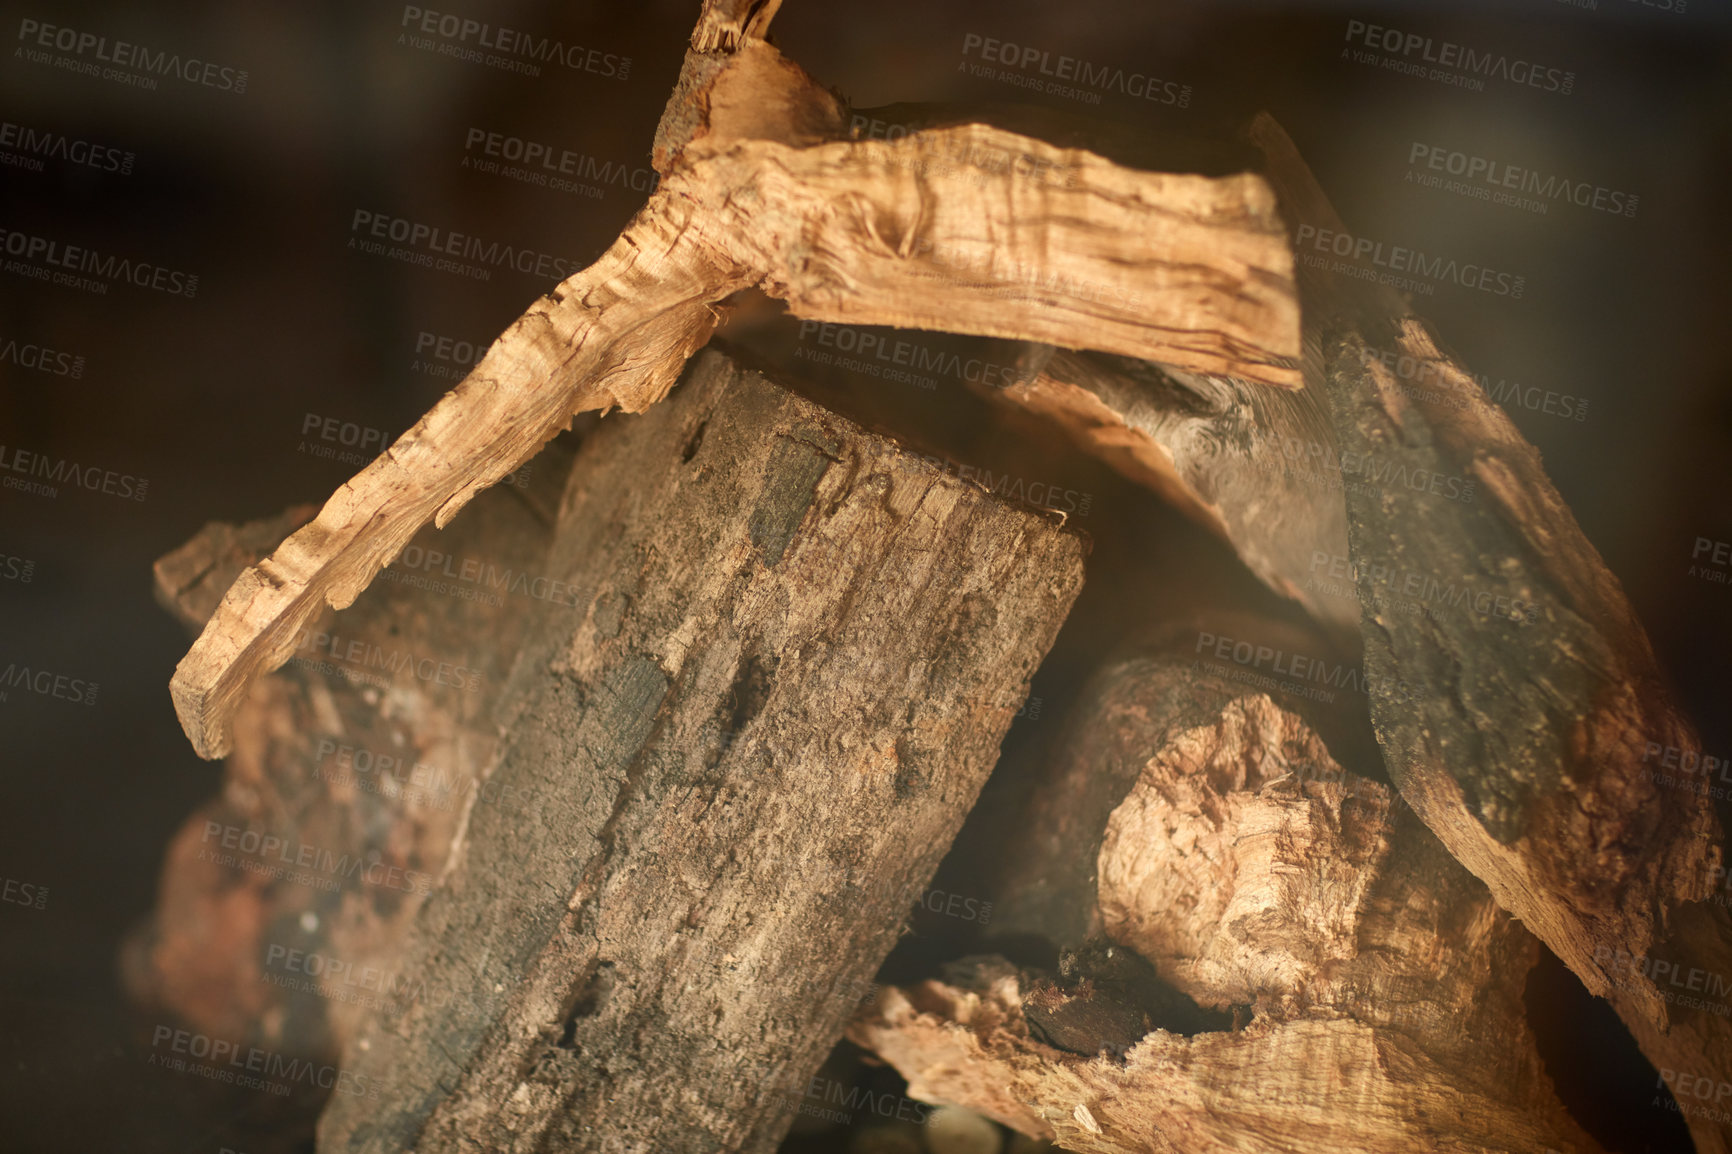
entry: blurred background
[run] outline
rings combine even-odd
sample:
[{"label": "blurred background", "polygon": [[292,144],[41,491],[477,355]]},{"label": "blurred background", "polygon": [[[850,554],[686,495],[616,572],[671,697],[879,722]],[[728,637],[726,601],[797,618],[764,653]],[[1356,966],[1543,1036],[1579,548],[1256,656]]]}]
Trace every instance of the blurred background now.
[{"label": "blurred background", "polygon": [[[28,667],[100,688],[85,701],[0,685],[0,869],[11,894],[0,910],[0,1149],[202,1151],[311,1148],[304,1118],[151,1068],[135,1045],[118,971],[119,944],[150,910],[166,841],[193,807],[216,791],[221,767],[195,758],[176,724],[166,686],[188,638],[151,597],[151,563],[211,520],[242,521],[322,499],[432,404],[531,299],[599,255],[649,193],[648,146],[698,11],[692,1],[490,0],[122,3],[38,0],[0,13],[0,593],[0,669]],[[1067,112],[1203,137],[1224,136],[1261,108],[1285,125],[1355,234],[1523,277],[1519,300],[1444,283],[1416,302],[1467,365],[1513,399],[1505,404],[1637,608],[1711,752],[1732,753],[1732,583],[1724,582],[1732,539],[1732,363],[1728,191],[1732,185],[1732,12],[1714,0],[1557,0],[1339,5],[1002,0],[788,0],[773,29],[782,50],[861,109],[906,102],[1048,104]],[[1557,975],[1540,1013],[1576,1030],[1553,1070],[1608,1142],[1628,1151],[1687,1149],[1608,1016]],[[1403,74],[1349,35],[1357,22],[1453,42],[1572,75],[1559,91],[1492,78],[1479,90]],[[1099,101],[1026,89],[971,70],[987,37],[1158,77],[1185,94],[1172,103],[1106,90]],[[368,250],[374,224],[395,218],[527,252],[521,263],[441,271]],[[1602,190],[1601,207],[1549,198],[1541,211],[1446,187],[1455,153]],[[420,31],[430,11],[560,39],[583,65],[466,60],[460,40]],[[1086,528],[1124,555],[1159,549],[1160,515],[1129,499],[1105,505]],[[36,458],[97,470],[95,485],[31,489]],[[953,415],[970,403],[953,381],[910,401]],[[553,157],[541,180],[506,171],[522,155]],[[103,274],[110,256],[152,269],[131,279]],[[179,73],[150,71],[160,52],[181,58]]]}]

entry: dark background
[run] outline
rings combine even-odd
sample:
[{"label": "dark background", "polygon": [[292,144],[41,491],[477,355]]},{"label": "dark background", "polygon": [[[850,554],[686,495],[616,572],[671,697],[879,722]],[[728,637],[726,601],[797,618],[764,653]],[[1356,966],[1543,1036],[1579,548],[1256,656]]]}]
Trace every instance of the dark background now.
[{"label": "dark background", "polygon": [[[549,67],[533,79],[399,45],[403,5],[345,0],[160,4],[41,1],[0,5],[0,119],[134,153],[130,174],[44,158],[41,171],[0,165],[0,227],[197,273],[192,300],[119,283],[100,295],[0,271],[0,338],[84,358],[78,378],[0,362],[0,444],[149,479],[144,502],[63,486],[53,498],[0,488],[0,661],[100,683],[90,707],[12,689],[0,703],[0,875],[49,889],[45,910],[0,903],[0,1148],[219,1152],[271,1126],[143,1063],[116,972],[120,940],[150,910],[165,841],[196,804],[217,790],[220,766],[198,761],[180,734],[165,687],[189,640],[151,598],[150,564],[210,520],[242,521],[326,496],[355,469],[299,451],[308,413],[401,433],[452,383],[416,367],[418,333],[487,341],[553,281],[499,269],[486,284],[358,253],[348,246],[356,209],[388,213],[565,257],[581,268],[603,251],[645,196],[616,184],[598,198],[525,185],[462,167],[468,130],[495,130],[640,170],[698,6],[490,0],[424,5],[632,57],[627,81]],[[1168,77],[1194,90],[1182,111],[1109,93],[1098,107],[1049,98],[1069,111],[1207,137],[1266,107],[1287,127],[1354,232],[1523,273],[1528,288],[1519,302],[1447,285],[1417,303],[1473,370],[1589,400],[1586,420],[1513,411],[1591,539],[1626,587],[1712,751],[1731,752],[1732,587],[1688,575],[1697,537],[1732,542],[1732,399],[1726,264],[1732,77],[1724,0],[1693,0],[1684,14],[1623,0],[1327,6],[1175,3],[789,0],[774,26],[782,50],[855,103],[1049,100],[958,70],[970,32]],[[1557,1075],[1621,1149],[1675,1150],[1679,1134],[1608,1015],[1571,994],[1564,974],[1546,1011],[1579,1031]],[[1633,220],[1558,203],[1543,217],[1405,183],[1411,143],[1425,141],[1640,195]],[[1388,25],[1574,70],[1570,96],[1494,82],[1477,94],[1342,59],[1348,19]],[[163,78],[153,92],[32,62],[16,51],[21,20],[59,24],[248,70],[244,95]],[[1087,526],[1132,541],[1150,525],[1128,516]],[[7,577],[5,556],[33,562],[29,581]]]}]

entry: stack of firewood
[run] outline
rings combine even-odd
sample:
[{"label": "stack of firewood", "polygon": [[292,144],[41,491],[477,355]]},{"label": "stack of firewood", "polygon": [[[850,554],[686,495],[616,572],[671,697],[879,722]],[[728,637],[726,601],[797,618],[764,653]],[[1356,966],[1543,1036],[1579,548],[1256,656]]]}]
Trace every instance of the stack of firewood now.
[{"label": "stack of firewood", "polygon": [[[1641,772],[1651,748],[1698,750],[1626,600],[1516,429],[1394,290],[1294,264],[1290,235],[1341,223],[1287,137],[1265,116],[1219,151],[1145,139],[1131,168],[1079,123],[969,123],[939,108],[898,108],[895,140],[852,139],[852,112],[765,39],[777,3],[710,0],[654,145],[661,185],[606,256],[531,307],[451,395],[324,506],[237,528],[213,525],[157,566],[160,596],[200,637],[174,678],[175,707],[201,754],[228,757],[224,793],[188,821],[170,851],[156,920],[127,956],[134,991],[196,1032],[342,1065],[317,1127],[322,1151],[762,1150],[844,1134],[854,1150],[997,1150],[1013,1134],[1079,1151],[1597,1151],[1563,1104],[1537,1048],[1523,992],[1545,945],[1616,1012],[1670,1086],[1732,1070],[1732,1031],[1672,1000],[1663,974],[1732,960],[1732,928],[1710,896],[1723,859],[1712,807]],[[897,950],[915,910],[968,926],[951,956]],[[1691,1119],[1698,1150],[1732,1149],[1706,1110]],[[1392,367],[1406,358],[1442,385],[1414,391]],[[486,488],[538,453],[530,487]],[[1086,474],[1123,499],[1110,506],[1070,480]],[[1248,169],[1193,163],[1197,155],[1250,157]],[[935,379],[954,404],[911,403]]]}]

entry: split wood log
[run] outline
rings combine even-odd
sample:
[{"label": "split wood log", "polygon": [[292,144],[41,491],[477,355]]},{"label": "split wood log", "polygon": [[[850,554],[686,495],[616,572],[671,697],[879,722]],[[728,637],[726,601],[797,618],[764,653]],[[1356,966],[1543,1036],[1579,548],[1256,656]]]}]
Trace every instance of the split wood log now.
[{"label": "split wood log", "polygon": [[[307,1059],[316,1067],[335,1062],[367,1008],[404,992],[399,955],[407,927],[444,866],[466,804],[496,806],[521,817],[540,797],[503,792],[482,778],[497,737],[492,714],[519,646],[545,616],[573,615],[570,594],[550,581],[543,565],[572,452],[558,442],[539,455],[516,484],[490,490],[444,530],[423,529],[399,561],[340,618],[328,611],[308,624],[287,667],[257,683],[238,713],[220,796],[191,814],[169,846],[151,922],[127,944],[124,969],[134,1000],[208,1036]],[[155,565],[157,599],[196,633],[234,580],[317,512],[305,507],[237,528],[214,523]]]},{"label": "split wood log", "polygon": [[477,492],[511,471],[583,410],[641,410],[663,398],[688,356],[708,340],[718,320],[714,302],[753,284],[787,301],[797,315],[827,321],[926,327],[1095,348],[1282,386],[1298,386],[1299,325],[1291,257],[1269,188],[1256,176],[1207,177],[1136,172],[1091,154],[976,125],[919,133],[892,142],[848,140],[842,104],[761,38],[775,5],[744,9],[731,3],[708,5],[656,138],[653,161],[665,179],[602,258],[536,302],[490,349],[476,369],[394,445],[334,495],[315,520],[237,582],[175,674],[170,689],[183,727],[201,757],[225,753],[232,716],[252,679],[286,661],[298,630],[323,606],[346,607],[429,519],[442,526]]},{"label": "split wood log", "polygon": [[[1471,499],[1449,500],[1411,482],[1347,487],[1345,498],[1353,567],[1440,591],[1419,614],[1366,603],[1362,612],[1373,719],[1392,779],[1440,840],[1596,994],[1608,998],[1666,1081],[1717,1076],[1732,1068],[1732,916],[1714,892],[1724,872],[1722,833],[1706,778],[1668,768],[1686,762],[1704,768],[1700,738],[1678,704],[1628,599],[1550,480],[1536,451],[1394,290],[1305,266],[1300,277],[1309,317],[1319,325],[1323,360],[1317,391],[1327,397],[1340,451],[1388,476],[1464,479]],[[1265,117],[1252,130],[1295,227],[1342,229],[1341,221],[1286,135]],[[1689,1116],[1699,1152],[1732,1151],[1732,1134],[1707,1111]]]},{"label": "split wood log", "polygon": [[527,820],[472,807],[458,863],[422,911],[404,966],[423,995],[390,1026],[372,1024],[345,1055],[348,1070],[393,1087],[383,1103],[334,1098],[320,1124],[321,1148],[351,1151],[770,1150],[791,1121],[776,1091],[807,1082],[841,1034],[859,987],[873,975],[976,797],[1031,678],[1081,585],[1082,541],[706,351],[673,401],[629,422],[607,422],[581,450],[548,564],[580,591],[576,623],[536,638],[518,661],[493,782],[542,790],[548,802]]},{"label": "split wood log", "polygon": [[[1099,921],[1113,944],[1083,957],[1085,980],[1063,988],[993,958],[947,967],[946,979],[886,990],[850,1024],[848,1036],[898,1068],[916,1099],[959,1104],[1075,1151],[1162,1154],[1465,1151],[1597,1151],[1557,1100],[1528,1028],[1521,994],[1539,946],[1450,855],[1386,786],[1343,771],[1309,727],[1262,694],[1188,685],[1190,667],[1141,659],[1104,672],[1082,707],[1078,723],[1154,737],[1135,754],[1132,741],[1098,744],[1100,776],[1110,780],[1135,765],[1135,780],[1107,815],[1090,802],[1060,815],[1077,841],[1097,845]],[[1172,987],[1202,1007],[1234,1013],[1230,1024],[1209,1028],[1128,976],[1148,963]],[[1179,710],[1168,727],[1144,712],[1171,704]]]}]

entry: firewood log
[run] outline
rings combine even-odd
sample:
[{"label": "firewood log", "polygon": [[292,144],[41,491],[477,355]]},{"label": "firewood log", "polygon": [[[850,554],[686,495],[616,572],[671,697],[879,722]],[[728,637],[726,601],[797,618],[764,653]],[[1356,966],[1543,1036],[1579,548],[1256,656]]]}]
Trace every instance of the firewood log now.
[{"label": "firewood log", "polygon": [[472,806],[453,867],[423,909],[402,963],[423,999],[369,1026],[347,1050],[344,1068],[392,1087],[384,1102],[334,1097],[320,1124],[321,1145],[334,1150],[771,1149],[791,1119],[771,1091],[807,1081],[839,1038],[860,987],[872,977],[975,799],[1031,678],[1080,587],[1083,541],[1034,511],[1017,509],[709,352],[669,403],[628,421],[608,422],[583,445],[548,564],[579,591],[576,615],[526,643],[510,677],[501,748],[487,780],[540,791],[547,803],[527,818]]}]

